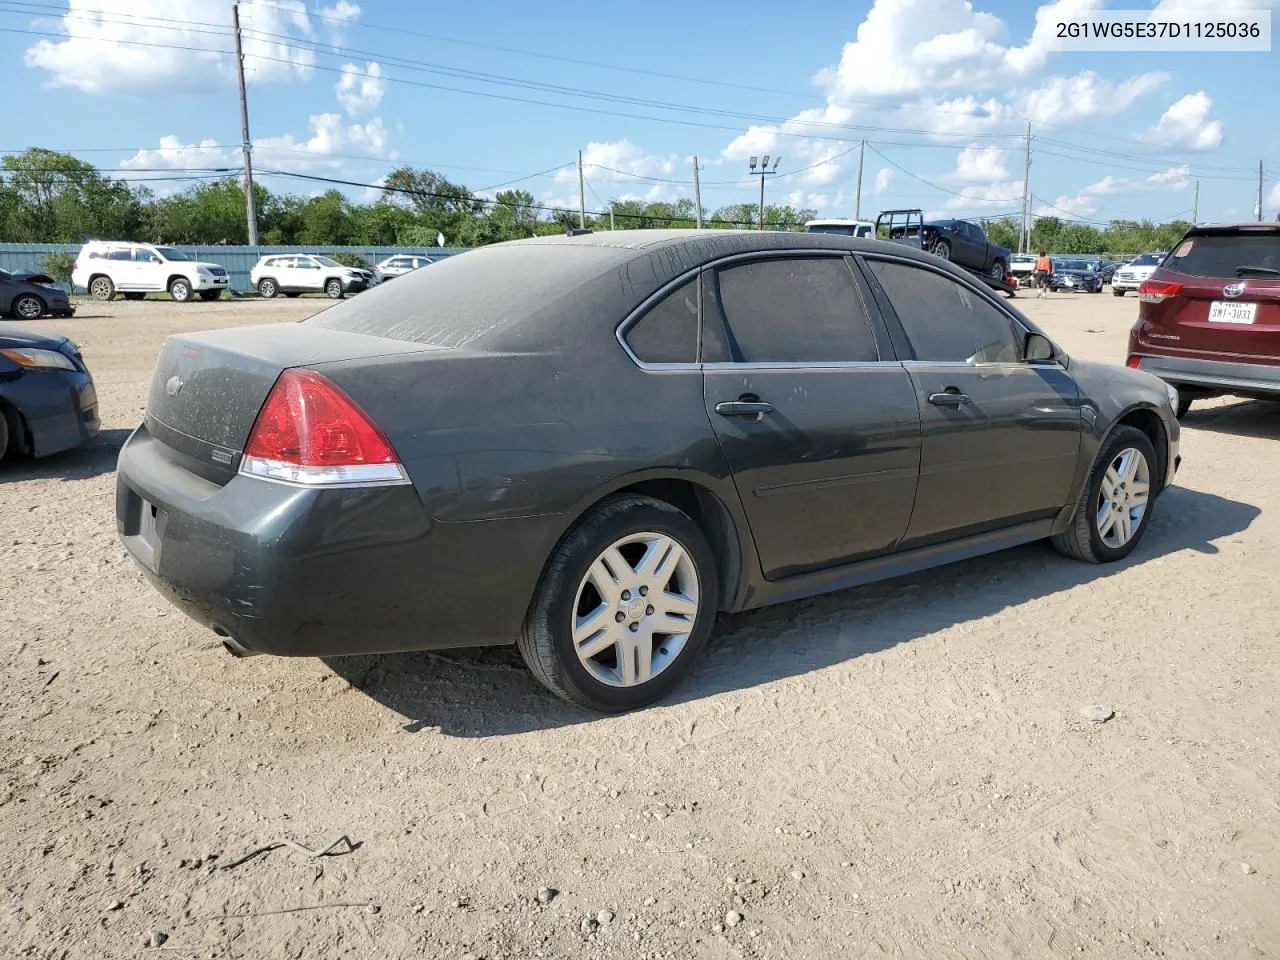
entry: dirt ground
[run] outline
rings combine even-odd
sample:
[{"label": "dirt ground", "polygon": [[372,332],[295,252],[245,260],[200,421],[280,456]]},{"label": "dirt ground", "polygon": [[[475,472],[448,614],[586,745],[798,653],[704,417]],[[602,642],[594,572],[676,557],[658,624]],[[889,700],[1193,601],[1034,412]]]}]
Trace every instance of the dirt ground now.
[{"label": "dirt ground", "polygon": [[[1129,560],[1115,567],[1082,566],[1039,544],[885,584],[722,619],[697,673],[665,704],[626,716],[600,719],[551,698],[523,670],[514,649],[340,660],[235,659],[146,585],[115,539],[114,454],[142,413],[151,366],[166,333],[243,323],[295,320],[329,304],[303,301],[82,304],[75,320],[46,323],[81,342],[100,394],[105,432],[93,449],[0,470],[0,685],[0,954],[45,958],[117,958],[164,954],[217,958],[734,958],[1274,957],[1280,954],[1280,620],[1280,407],[1228,399],[1196,407],[1186,421],[1179,484],[1159,501],[1148,535]],[[1072,353],[1121,363],[1137,300],[1065,295],[1017,301]],[[286,839],[316,849],[344,836],[352,842],[319,859],[287,845],[232,866],[251,851]],[[1104,725],[1083,719],[1081,709],[1100,702],[1116,712]]]}]

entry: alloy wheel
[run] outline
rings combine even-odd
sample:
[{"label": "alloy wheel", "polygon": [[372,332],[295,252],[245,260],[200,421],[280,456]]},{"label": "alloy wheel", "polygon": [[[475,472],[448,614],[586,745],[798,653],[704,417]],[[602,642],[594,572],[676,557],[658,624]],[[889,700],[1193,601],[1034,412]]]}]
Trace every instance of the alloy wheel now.
[{"label": "alloy wheel", "polygon": [[110,299],[113,292],[113,287],[112,283],[108,278],[102,277],[95,278],[91,285],[91,293],[96,299],[104,301]]},{"label": "alloy wheel", "polygon": [[1149,498],[1151,481],[1149,465],[1143,452],[1129,446],[1118,453],[1103,476],[1097,502],[1096,527],[1102,542],[1113,549],[1121,547],[1128,543],[1144,522]]},{"label": "alloy wheel", "polygon": [[634,687],[651,680],[672,664],[686,646],[697,619],[699,607],[699,585],[695,565],[688,551],[671,535],[639,531],[615,541],[596,558],[579,584],[573,608],[572,641],[580,663],[594,679],[611,686]]},{"label": "alloy wheel", "polygon": [[44,312],[42,303],[35,297],[27,296],[19,299],[14,308],[17,315],[23,319],[38,319]]}]

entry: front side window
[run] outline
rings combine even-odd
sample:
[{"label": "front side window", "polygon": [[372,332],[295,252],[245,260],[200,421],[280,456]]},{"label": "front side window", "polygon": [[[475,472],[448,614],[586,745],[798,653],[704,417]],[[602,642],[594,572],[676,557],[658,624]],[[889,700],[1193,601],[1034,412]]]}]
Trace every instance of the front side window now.
[{"label": "front side window", "polygon": [[189,261],[192,259],[185,254],[171,247],[160,247],[155,249],[163,259],[167,261]]},{"label": "front side window", "polygon": [[768,259],[731,266],[718,270],[719,295],[730,335],[733,357],[740,362],[789,363],[876,362],[880,357],[863,303],[847,262],[841,257]]},{"label": "front side window", "polygon": [[697,357],[698,315],[698,286],[695,278],[677,287],[652,307],[628,329],[624,339],[639,361],[647,363],[694,363]]},{"label": "front side window", "polygon": [[113,261],[127,261],[131,262],[133,259],[133,250],[127,249],[113,249],[108,252],[107,259]]},{"label": "front side window", "polygon": [[883,289],[911,344],[918,360],[937,362],[1005,363],[1022,361],[1022,334],[1012,318],[954,279],[924,268],[893,261],[867,260],[868,265]]},{"label": "front side window", "polygon": [[[337,268],[341,268],[342,264],[326,256],[318,255],[308,261],[307,266],[318,268],[318,264],[326,267]],[[303,265],[300,258],[299,266]]]}]

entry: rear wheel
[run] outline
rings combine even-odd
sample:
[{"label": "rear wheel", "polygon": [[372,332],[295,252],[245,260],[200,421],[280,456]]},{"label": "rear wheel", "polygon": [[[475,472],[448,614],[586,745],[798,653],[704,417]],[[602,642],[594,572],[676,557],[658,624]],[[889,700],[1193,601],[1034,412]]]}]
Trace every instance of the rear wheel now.
[{"label": "rear wheel", "polygon": [[193,296],[193,290],[190,281],[184,278],[176,278],[169,284],[169,293],[174,301],[182,303],[189,302]]},{"label": "rear wheel", "polygon": [[37,296],[32,294],[24,294],[14,299],[11,305],[12,314],[19,319],[26,320],[33,320],[43,316],[46,311],[45,303]]},{"label": "rear wheel", "polygon": [[1112,562],[1128,556],[1146,532],[1154,497],[1159,492],[1158,461],[1150,439],[1139,429],[1121,425],[1112,432],[1096,459],[1068,529],[1053,538],[1054,546],[1064,554],[1086,562]]},{"label": "rear wheel", "polygon": [[139,301],[144,299],[146,293],[140,292],[127,292],[122,294],[123,298],[128,301]]},{"label": "rear wheel", "polygon": [[710,633],[718,605],[718,587],[713,556],[700,529],[686,514],[664,501],[633,495],[618,495],[605,501],[582,519],[552,554],[540,582],[517,645],[534,676],[552,692],[579,705],[602,712],[619,712],[647,705],[669,692],[688,671]]},{"label": "rear wheel", "polygon": [[279,291],[275,280],[271,278],[262,278],[258,284],[258,291],[261,297],[268,299],[275,297]]},{"label": "rear wheel", "polygon": [[209,290],[199,291],[199,296],[202,301],[209,302],[218,300],[222,292],[220,289],[213,289]]},{"label": "rear wheel", "polygon": [[89,286],[89,290],[94,299],[101,301],[109,301],[114,297],[115,291],[115,285],[110,277],[100,275],[91,279]]},{"label": "rear wheel", "polygon": [[327,281],[324,289],[327,296],[332,299],[338,299],[343,297],[343,286],[340,280],[335,278]]}]

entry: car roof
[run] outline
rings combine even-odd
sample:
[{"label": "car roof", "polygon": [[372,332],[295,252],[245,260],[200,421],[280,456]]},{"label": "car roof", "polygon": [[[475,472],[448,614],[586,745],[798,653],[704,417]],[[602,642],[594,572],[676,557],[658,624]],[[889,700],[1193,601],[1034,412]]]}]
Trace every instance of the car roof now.
[{"label": "car roof", "polygon": [[576,348],[585,330],[596,328],[609,331],[656,292],[705,265],[727,257],[774,252],[828,251],[890,255],[945,271],[973,289],[982,290],[967,272],[908,245],[833,234],[742,230],[629,230],[533,238],[481,247],[441,260],[434,271],[412,273],[409,278],[344,302],[309,319],[306,324],[454,348],[527,351]]}]

